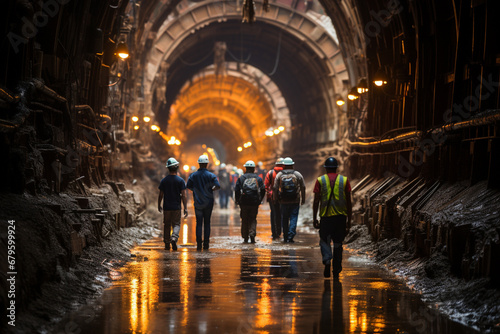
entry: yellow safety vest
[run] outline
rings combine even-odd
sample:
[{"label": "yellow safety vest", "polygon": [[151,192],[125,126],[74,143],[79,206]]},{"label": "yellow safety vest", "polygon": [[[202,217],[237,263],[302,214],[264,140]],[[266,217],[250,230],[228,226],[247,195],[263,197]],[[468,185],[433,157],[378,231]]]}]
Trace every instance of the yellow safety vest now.
[{"label": "yellow safety vest", "polygon": [[[331,188],[330,179],[326,173],[320,177],[318,179],[321,189],[320,217],[326,217],[338,215],[347,215],[347,209],[345,195],[345,186],[347,182],[347,177],[340,175],[337,177],[334,185],[333,194],[330,200],[330,205],[328,206],[328,202],[332,190]],[[328,213],[326,212],[327,208],[328,207]]]}]

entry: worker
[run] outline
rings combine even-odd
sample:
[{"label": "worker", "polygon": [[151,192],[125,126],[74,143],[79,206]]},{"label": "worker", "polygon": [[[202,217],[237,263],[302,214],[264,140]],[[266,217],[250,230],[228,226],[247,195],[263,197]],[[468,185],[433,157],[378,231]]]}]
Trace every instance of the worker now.
[{"label": "worker", "polygon": [[[170,250],[170,243],[174,251],[177,250],[177,241],[179,237],[181,217],[181,201],[184,208],[184,217],[188,217],[186,190],[186,185],[183,179],[177,175],[179,163],[175,158],[168,158],[166,165],[169,171],[169,175],[162,179],[158,188],[159,189],[158,204],[158,210],[161,214],[163,210],[163,216],[164,230],[163,237],[165,245],[165,250]],[[161,204],[163,199],[163,208]]]},{"label": "worker", "polygon": [[213,191],[220,189],[220,185],[215,174],[208,171],[207,168],[209,160],[207,155],[201,155],[198,160],[199,169],[190,176],[187,183],[187,188],[191,190],[193,193],[196,221],[196,232],[197,250],[201,252],[202,246],[202,243],[204,251],[209,249],[210,226],[210,221],[214,203],[214,196]]},{"label": "worker", "polygon": [[272,195],[272,191],[275,179],[278,173],[283,170],[283,158],[280,157],[276,160],[274,168],[272,169],[266,174],[264,182],[267,196],[267,200],[269,204],[270,210],[270,216],[271,228],[272,236],[273,240],[278,240],[281,235],[281,213],[280,208],[279,201],[274,201]]},{"label": "worker", "polygon": [[262,178],[255,173],[255,165],[254,161],[250,160],[243,164],[246,170],[244,174],[239,177],[235,186],[235,201],[240,207],[241,229],[241,233],[244,243],[248,243],[250,237],[251,243],[255,243],[256,231],[258,208],[265,194],[265,188]]},{"label": "worker", "polygon": [[263,169],[263,162],[261,161],[260,160],[257,164],[256,172],[259,177],[260,177],[264,180],[265,177],[267,173],[267,171],[264,167]]},{"label": "worker", "polygon": [[[323,167],[326,169],[326,173],[318,178],[314,188],[313,217],[313,223],[315,228],[319,228],[320,242],[320,246],[324,267],[324,277],[329,279],[331,265],[333,261],[332,271],[334,279],[338,279],[342,268],[343,241],[351,226],[352,216],[351,187],[348,178],[337,173],[337,169],[339,165],[335,158],[329,157],[325,162]],[[320,223],[317,219],[317,214],[320,206]],[[333,253],[332,255],[331,243],[333,240]]]},{"label": "worker", "polygon": [[281,213],[281,222],[283,230],[284,242],[287,243],[293,243],[296,232],[297,223],[300,205],[305,204],[305,185],[303,177],[299,172],[294,170],[294,163],[292,158],[288,157],[283,160],[283,170],[277,174],[274,182],[272,195],[274,201],[279,201]]},{"label": "worker", "polygon": [[231,182],[229,173],[227,172],[226,165],[225,163],[222,163],[219,170],[218,175],[218,179],[221,187],[219,191],[219,204],[222,209],[226,209],[228,206],[228,200],[231,194]]}]

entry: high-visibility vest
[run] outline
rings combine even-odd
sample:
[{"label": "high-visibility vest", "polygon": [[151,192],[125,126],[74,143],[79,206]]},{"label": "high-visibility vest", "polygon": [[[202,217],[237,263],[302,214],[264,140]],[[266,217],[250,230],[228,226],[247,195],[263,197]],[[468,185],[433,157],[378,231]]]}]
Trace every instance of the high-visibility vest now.
[{"label": "high-visibility vest", "polygon": [[[332,190],[331,187],[329,175],[325,174],[318,178],[321,189],[320,217],[326,217],[338,215],[347,215],[347,209],[345,195],[345,188],[347,181],[347,177],[340,175],[337,177],[334,185],[333,194],[331,197],[330,196]],[[330,203],[329,207],[328,204],[328,199],[330,198]],[[327,208],[328,207],[328,213],[326,212]]]}]

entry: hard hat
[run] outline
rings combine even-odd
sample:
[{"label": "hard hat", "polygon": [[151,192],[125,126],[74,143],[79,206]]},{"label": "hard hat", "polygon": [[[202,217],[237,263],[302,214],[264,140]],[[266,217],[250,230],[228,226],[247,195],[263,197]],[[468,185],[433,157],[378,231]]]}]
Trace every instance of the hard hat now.
[{"label": "hard hat", "polygon": [[323,167],[328,168],[338,168],[338,163],[336,159],[332,157],[328,157],[325,162]]},{"label": "hard hat", "polygon": [[260,160],[258,163],[258,166],[262,166],[263,164],[262,160],[261,162]]},{"label": "hard hat", "polygon": [[275,165],[281,165],[283,164],[283,160],[285,160],[281,157],[277,159],[275,163]]},{"label": "hard hat", "polygon": [[247,167],[255,167],[255,165],[254,161],[250,160],[249,160],[242,166]]},{"label": "hard hat", "polygon": [[238,169],[237,172],[240,176],[241,175],[243,174],[243,170],[242,169]]},{"label": "hard hat", "polygon": [[226,164],[225,163],[221,163],[220,168],[222,169],[226,168]]},{"label": "hard hat", "polygon": [[179,162],[174,158],[172,157],[168,159],[166,165],[167,169],[169,167],[178,166],[179,164]]},{"label": "hard hat", "polygon": [[207,155],[201,155],[198,159],[198,163],[201,164],[208,164],[209,162],[209,160]]},{"label": "hard hat", "polygon": [[283,165],[289,166],[290,165],[294,165],[294,163],[292,159],[293,158],[287,157],[284,159],[283,160]]}]

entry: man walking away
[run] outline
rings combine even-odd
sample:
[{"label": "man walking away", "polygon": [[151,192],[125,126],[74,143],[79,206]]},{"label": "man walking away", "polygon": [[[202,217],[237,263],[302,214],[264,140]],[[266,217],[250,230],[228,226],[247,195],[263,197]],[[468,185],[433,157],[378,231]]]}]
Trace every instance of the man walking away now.
[{"label": "man walking away", "polygon": [[281,215],[280,206],[278,201],[274,201],[272,196],[273,190],[272,192],[275,179],[278,173],[283,170],[283,158],[278,158],[275,164],[275,167],[269,171],[266,175],[264,183],[267,195],[267,200],[269,204],[270,210],[270,216],[272,236],[273,240],[279,239],[281,232]]},{"label": "man walking away", "polygon": [[[338,279],[342,268],[342,258],[343,248],[342,243],[351,226],[352,213],[351,188],[348,178],[337,173],[338,163],[335,158],[329,157],[325,162],[324,166],[326,173],[317,179],[314,190],[313,215],[313,223],[315,228],[319,227],[320,245],[324,267],[324,278],[330,277],[330,267],[333,257],[333,273],[334,279]],[[318,207],[320,207],[320,222],[318,223],[317,217]],[[332,255],[331,241],[333,241],[334,248]]]},{"label": "man walking away", "polygon": [[250,160],[244,164],[246,171],[237,181],[235,187],[235,202],[240,205],[241,229],[241,233],[244,243],[248,243],[248,239],[250,236],[251,243],[255,243],[256,229],[258,208],[265,194],[265,188],[261,177],[260,177],[255,173],[255,165],[254,161]]},{"label": "man walking away", "polygon": [[199,169],[190,176],[187,183],[187,188],[193,192],[194,203],[196,219],[196,232],[197,250],[200,251],[203,243],[203,249],[208,250],[209,248],[210,226],[210,221],[214,203],[214,198],[213,191],[220,189],[220,185],[215,175],[207,170],[208,162],[209,164],[208,156],[202,155],[198,158]]},{"label": "man walking away", "polygon": [[[174,158],[168,158],[166,166],[169,171],[169,175],[162,179],[158,188],[159,189],[158,204],[158,211],[161,213],[163,208],[164,234],[163,236],[166,250],[170,250],[170,243],[174,251],[177,250],[177,241],[179,237],[181,214],[181,200],[184,208],[184,217],[186,218],[188,214],[187,208],[186,187],[184,180],[176,174],[180,163]],[[163,199],[163,207],[160,205]]]},{"label": "man walking away", "polygon": [[273,187],[273,200],[279,200],[281,212],[281,221],[285,243],[289,242],[293,243],[296,232],[297,223],[299,211],[299,207],[305,203],[305,187],[304,180],[301,174],[293,169],[294,162],[289,156],[283,160],[284,168],[276,177]]},{"label": "man walking away", "polygon": [[219,203],[221,208],[224,209],[228,207],[228,201],[231,191],[231,185],[230,176],[226,169],[226,165],[227,164],[223,163],[220,165],[220,169],[218,175],[218,179],[220,184],[219,197]]}]

